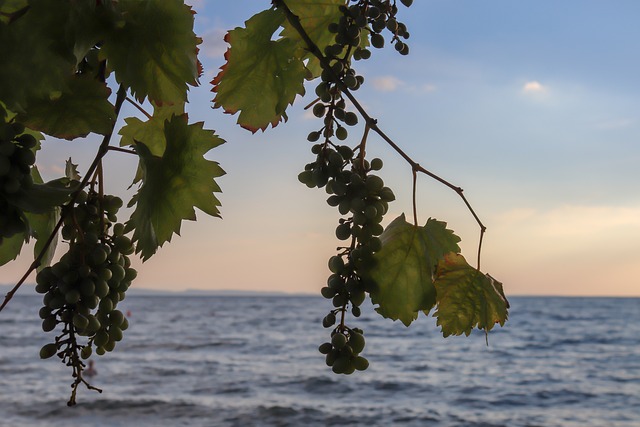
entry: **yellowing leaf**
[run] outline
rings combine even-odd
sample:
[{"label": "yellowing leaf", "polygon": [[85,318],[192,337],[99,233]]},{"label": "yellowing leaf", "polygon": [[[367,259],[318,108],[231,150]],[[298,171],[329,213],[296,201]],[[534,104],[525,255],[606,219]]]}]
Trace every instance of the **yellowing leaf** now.
[{"label": "yellowing leaf", "polygon": [[222,176],[224,172],[216,162],[203,158],[207,151],[225,142],[211,131],[203,129],[203,122],[188,125],[186,114],[172,117],[164,122],[164,133],[166,148],[161,156],[154,155],[143,141],[137,141],[136,150],[140,157],[142,172],[142,184],[138,192],[128,206],[136,205],[135,210],[127,224],[127,230],[134,230],[133,239],[136,243],[136,253],[141,253],[143,260],[148,259],[166,242],[171,240],[173,233],[179,234],[182,220],[196,220],[194,206],[212,216],[220,216],[218,208],[220,203],[213,193],[221,191],[214,178]]},{"label": "yellowing leaf", "polygon": [[507,318],[509,305],[503,291],[502,284],[491,277],[482,273],[468,264],[460,254],[449,253],[438,265],[434,286],[437,292],[438,307],[434,315],[438,319],[437,324],[442,327],[443,336],[466,334],[468,336],[473,328],[477,327],[488,332],[497,323],[503,326]]},{"label": "yellowing leaf", "polygon": [[375,290],[370,291],[372,302],[379,305],[376,309],[382,316],[396,320],[400,320],[407,326],[416,319],[420,311],[428,311],[436,304],[436,291],[433,285],[433,274],[438,261],[448,252],[459,251],[457,243],[460,239],[445,227],[445,223],[431,219],[422,227],[407,223],[404,214],[392,221],[381,236],[382,249],[375,254],[376,264],[367,274],[376,282]]},{"label": "yellowing leaf", "polygon": [[179,103],[187,101],[187,84],[196,86],[198,75],[197,46],[200,42],[193,32],[193,11],[181,0],[119,0],[118,5],[123,14],[123,21],[107,38],[100,52],[106,58],[111,69],[115,71],[116,79],[130,88],[135,97],[141,102],[146,97],[158,104],[169,103]]},{"label": "yellowing leaf", "polygon": [[284,21],[281,11],[270,9],[255,15],[245,23],[247,28],[232,29],[224,38],[231,46],[225,54],[227,62],[212,82],[216,95],[213,101],[215,108],[222,107],[226,113],[233,114],[240,112],[238,124],[253,132],[266,129],[270,124],[275,127],[282,119],[286,120],[285,111],[288,105],[292,104],[296,96],[305,94],[303,84],[306,72],[304,65],[298,55],[298,44],[293,40],[286,38],[271,40],[274,34]]}]

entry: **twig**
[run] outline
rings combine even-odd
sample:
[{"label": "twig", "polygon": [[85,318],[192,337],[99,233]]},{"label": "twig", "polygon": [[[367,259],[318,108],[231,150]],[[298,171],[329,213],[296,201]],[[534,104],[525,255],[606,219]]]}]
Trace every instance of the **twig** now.
[{"label": "twig", "polygon": [[141,105],[140,105],[129,97],[126,97],[125,99],[149,119],[152,119],[152,115],[150,115],[147,111],[143,109]]}]

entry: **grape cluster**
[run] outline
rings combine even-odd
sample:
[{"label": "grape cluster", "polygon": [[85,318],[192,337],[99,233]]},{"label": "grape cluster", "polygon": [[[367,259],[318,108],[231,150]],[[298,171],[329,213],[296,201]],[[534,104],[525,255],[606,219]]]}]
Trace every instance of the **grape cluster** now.
[{"label": "grape cluster", "polygon": [[331,338],[331,342],[325,342],[319,346],[320,353],[325,354],[326,364],[331,367],[333,372],[339,374],[351,374],[356,370],[366,370],[369,364],[367,359],[359,355],[365,347],[365,341],[362,330],[355,328],[353,329],[347,329],[346,333],[334,331]]},{"label": "grape cluster", "polygon": [[[336,237],[346,245],[338,248],[339,253],[330,258],[328,264],[331,274],[321,292],[324,297],[331,300],[334,307],[323,320],[323,326],[327,328],[333,327],[331,343],[324,343],[320,349],[334,372],[348,374],[358,370],[366,369],[368,362],[359,354],[364,346],[364,339],[362,331],[349,329],[343,322],[349,306],[353,315],[358,318],[361,313],[360,306],[373,285],[365,273],[375,265],[374,254],[382,248],[382,243],[379,237],[383,231],[382,220],[388,209],[388,203],[395,199],[393,191],[384,185],[382,178],[372,173],[381,169],[383,165],[382,159],[374,158],[370,162],[363,158],[364,152],[362,148],[356,148],[360,155],[356,156],[354,150],[345,145],[337,145],[325,134],[324,143],[312,145],[312,151],[316,156],[316,160],[306,165],[304,171],[299,174],[298,179],[310,188],[324,188],[329,195],[327,202],[331,207],[336,207],[342,216],[335,231]],[[307,139],[314,141],[319,139],[321,132],[312,132]],[[343,337],[348,342],[354,345],[342,345]]]},{"label": "grape cluster", "polygon": [[[74,377],[80,378],[84,364],[80,359],[90,358],[94,347],[97,355],[113,350],[117,342],[122,339],[124,330],[128,329],[128,321],[121,311],[116,309],[118,303],[125,298],[126,291],[137,274],[128,257],[134,250],[132,242],[125,234],[125,226],[117,221],[117,212],[124,202],[118,197],[83,191],[78,196],[75,206],[65,208],[62,232],[63,238],[69,242],[68,252],[55,264],[40,271],[36,278],[36,291],[44,295],[43,306],[40,310],[43,331],[48,332],[54,330],[59,324],[63,325],[62,334],[55,338],[55,342],[45,345],[40,352],[41,358],[48,358],[56,354],[68,365],[74,367]],[[80,336],[88,338],[86,344],[82,344],[77,340]]]},{"label": "grape cluster", "polygon": [[[338,22],[329,24],[328,31],[336,34],[335,43],[326,47],[324,53],[330,58],[336,58],[345,53],[352,53],[355,60],[368,59],[372,53],[366,48],[361,46],[363,37],[368,35],[370,44],[375,48],[383,48],[385,44],[385,38],[383,34],[385,30],[391,33],[391,42],[400,54],[405,55],[409,54],[409,48],[405,40],[410,37],[407,27],[396,19],[398,9],[394,1],[384,0],[358,0],[347,6],[340,6],[342,16]],[[408,7],[412,4],[412,0],[402,0],[403,4]]]},{"label": "grape cluster", "polygon": [[0,245],[4,238],[8,238],[20,233],[24,233],[27,229],[27,222],[23,212],[14,202],[22,197],[22,190],[29,189],[32,185],[31,168],[35,162],[35,155],[33,149],[37,145],[37,141],[33,135],[26,133],[23,125],[19,123],[7,123],[0,119]]},{"label": "grape cluster", "polygon": [[[326,203],[338,209],[342,217],[335,231],[336,237],[345,243],[328,262],[331,274],[321,292],[324,297],[331,300],[334,308],[322,319],[323,327],[331,329],[331,342],[323,343],[318,350],[326,356],[326,362],[335,373],[349,374],[367,368],[369,361],[360,355],[365,343],[363,331],[357,328],[351,329],[344,323],[348,308],[356,318],[361,314],[360,306],[374,286],[367,273],[375,264],[374,254],[383,247],[379,237],[383,231],[382,220],[388,209],[388,203],[396,199],[392,191],[375,172],[383,167],[382,159],[374,158],[369,162],[365,157],[366,135],[355,149],[334,140],[345,141],[348,137],[347,127],[356,125],[359,119],[355,112],[347,111],[343,91],[359,89],[365,80],[351,66],[351,60],[368,59],[371,54],[363,41],[367,36],[372,47],[383,48],[385,41],[383,30],[391,31],[394,48],[405,56],[410,51],[405,41],[409,36],[406,26],[396,20],[397,7],[394,0],[357,0],[340,7],[342,14],[338,22],[330,24],[328,30],[335,35],[334,42],[325,47],[321,80],[315,91],[318,98],[313,105],[313,114],[324,121],[322,128],[309,134],[307,139],[314,144],[311,150],[316,157],[298,176],[299,181],[311,188],[325,188],[329,196]],[[405,6],[411,6],[412,0],[401,0]]]}]

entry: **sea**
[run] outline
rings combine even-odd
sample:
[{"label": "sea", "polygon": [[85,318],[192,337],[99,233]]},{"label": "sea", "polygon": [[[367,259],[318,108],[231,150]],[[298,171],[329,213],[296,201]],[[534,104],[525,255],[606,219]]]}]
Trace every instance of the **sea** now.
[{"label": "sea", "polygon": [[322,426],[599,427],[640,427],[640,298],[512,297],[509,322],[489,332],[487,344],[482,330],[465,336],[443,338],[432,317],[422,316],[409,327],[381,317],[366,303],[361,317],[349,323],[364,330],[367,343],[363,353],[370,361],[370,369],[347,376],[333,374],[316,348],[329,337],[321,322],[331,303],[320,297],[280,295],[214,296],[129,296],[119,306],[129,313],[130,327],[114,352],[94,357],[97,373],[90,382],[103,390],[102,394],[80,387],[75,407],[67,407],[72,379],[70,369],[55,359],[39,360],[39,348],[52,339],[39,328],[40,297],[18,294],[0,314],[0,427],[107,426]]}]

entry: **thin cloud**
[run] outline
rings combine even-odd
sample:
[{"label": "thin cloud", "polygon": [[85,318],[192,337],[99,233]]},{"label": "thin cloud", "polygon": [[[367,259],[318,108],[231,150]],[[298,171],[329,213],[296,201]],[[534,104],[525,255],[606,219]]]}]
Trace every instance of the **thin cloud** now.
[{"label": "thin cloud", "polygon": [[372,82],[375,89],[382,92],[388,92],[395,91],[405,83],[395,77],[391,76],[383,76],[381,77],[373,78]]},{"label": "thin cloud", "polygon": [[547,87],[543,85],[539,82],[534,80],[535,81],[530,81],[525,83],[522,88],[522,92],[526,94],[530,94],[543,93],[547,92]]},{"label": "thin cloud", "polygon": [[425,84],[420,87],[423,92],[431,93],[436,91],[437,89],[436,85],[432,84]]}]

